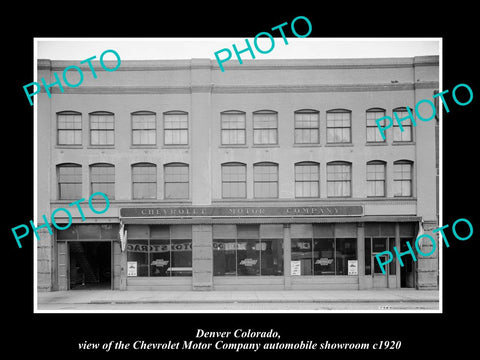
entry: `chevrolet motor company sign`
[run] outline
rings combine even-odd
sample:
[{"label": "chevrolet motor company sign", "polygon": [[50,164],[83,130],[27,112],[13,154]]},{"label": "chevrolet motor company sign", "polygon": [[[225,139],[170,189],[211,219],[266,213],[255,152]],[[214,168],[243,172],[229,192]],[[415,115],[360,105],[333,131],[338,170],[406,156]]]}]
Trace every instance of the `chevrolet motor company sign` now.
[{"label": "chevrolet motor company sign", "polygon": [[171,207],[150,207],[142,208],[136,207],[120,209],[120,216],[124,218],[133,217],[175,218],[180,217],[300,217],[311,216],[315,217],[330,216],[363,216],[363,207],[359,205],[354,206],[302,206],[280,207],[211,207],[193,206]]}]

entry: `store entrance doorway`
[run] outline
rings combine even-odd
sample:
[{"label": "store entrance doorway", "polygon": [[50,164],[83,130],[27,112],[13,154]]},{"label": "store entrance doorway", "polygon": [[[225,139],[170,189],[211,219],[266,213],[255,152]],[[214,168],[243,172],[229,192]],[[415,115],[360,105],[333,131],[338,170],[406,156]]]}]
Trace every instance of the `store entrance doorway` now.
[{"label": "store entrance doorway", "polygon": [[112,287],[112,269],[111,265],[112,261],[111,242],[107,241],[99,242],[81,242],[73,241],[69,243],[70,267],[69,286],[70,290],[110,290]]}]

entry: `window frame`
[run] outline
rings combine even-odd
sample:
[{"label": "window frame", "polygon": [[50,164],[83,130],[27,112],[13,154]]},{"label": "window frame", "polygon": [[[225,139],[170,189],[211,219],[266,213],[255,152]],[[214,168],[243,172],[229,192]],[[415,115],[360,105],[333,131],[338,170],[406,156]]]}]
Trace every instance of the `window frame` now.
[{"label": "window frame", "polygon": [[[352,144],[352,111],[348,109],[331,109],[326,111],[326,143],[329,144]],[[348,114],[349,119],[349,125],[347,126],[329,126],[329,115],[332,114]],[[348,128],[349,129],[348,133],[349,139],[348,141],[330,141],[329,136],[329,130],[331,129],[335,130],[336,129],[346,129]],[[330,121],[334,121],[337,119],[330,119]],[[342,138],[343,136],[343,131],[342,133]],[[335,138],[335,133],[334,136]]]},{"label": "window frame", "polygon": [[[393,133],[392,138],[393,136],[393,143],[397,144],[402,143],[410,143],[414,141],[414,137],[413,130],[414,127],[411,121],[412,120],[408,120],[411,122],[406,124],[402,123],[402,128],[404,128],[404,132],[400,130],[400,127],[396,119],[395,113],[399,112],[400,111],[404,112],[408,114],[408,112],[407,108],[409,109],[413,116],[413,109],[409,107],[405,106],[401,107],[393,108],[392,112],[393,130],[392,128]],[[410,130],[410,139],[406,140],[403,139],[403,135],[405,134],[405,128],[409,128]],[[399,134],[400,138],[400,140],[396,140],[396,134]],[[402,118],[406,116],[404,116],[399,116],[399,118]]]},{"label": "window frame", "polygon": [[[106,163],[95,163],[89,165],[90,179],[90,194],[94,194],[94,183],[97,184],[112,184],[109,186],[112,186],[111,191],[112,194],[104,194],[107,195],[109,200],[114,200],[115,198],[115,166],[114,164]],[[113,169],[113,181],[93,181],[93,168],[106,168]]]},{"label": "window frame", "polygon": [[[386,171],[386,162],[381,160],[371,160],[366,163],[366,173],[367,193],[367,197],[370,198],[382,198],[386,197],[386,179],[387,176]],[[369,165],[382,165],[383,167],[383,178],[382,180],[374,179],[368,179],[369,173]],[[375,183],[379,181],[383,181],[383,195],[369,195],[369,183],[373,181]]]},{"label": "window frame", "polygon": [[[257,199],[278,199],[279,197],[279,164],[274,162],[258,162],[253,164],[253,186],[254,198]],[[256,189],[256,184],[259,183],[275,183],[276,185],[276,196],[267,196],[269,197],[262,196],[258,196],[255,189]],[[256,179],[258,175],[255,170],[260,168],[258,167],[274,167],[276,170],[276,181],[270,181],[258,180]]]},{"label": "window frame", "polygon": [[[95,147],[111,147],[115,146],[115,114],[111,112],[105,111],[96,111],[94,112],[90,112],[89,115],[89,131],[90,143],[89,141],[90,146]],[[112,129],[92,129],[92,121],[94,116],[106,116],[111,117],[112,121],[111,122],[113,126]],[[92,135],[94,131],[95,131],[107,134],[110,132],[113,133],[113,141],[110,145],[110,143],[102,144],[93,144],[92,141],[93,138]]]},{"label": "window frame", "polygon": [[[145,162],[141,162],[137,163],[131,164],[131,172],[132,196],[132,200],[156,200],[158,197],[158,172],[157,165],[153,163]],[[134,168],[140,168],[143,167],[151,167],[155,168],[155,181],[149,181],[135,182],[134,179]],[[155,185],[155,192],[154,197],[135,197],[135,184],[151,184],[154,183]]]},{"label": "window frame", "polygon": [[[62,146],[77,147],[82,146],[83,142],[83,118],[82,113],[77,111],[68,110],[66,111],[60,111],[56,113],[57,140],[57,144],[58,146]],[[71,129],[64,128],[60,129],[59,120],[60,115],[61,116],[79,116],[80,118],[80,128],[78,129],[75,128]],[[67,143],[60,143],[60,131],[73,131],[74,136],[73,137],[75,142],[76,135],[75,137],[76,132],[80,132],[80,143],[75,143],[71,144]]]},{"label": "window frame", "polygon": [[[136,147],[149,146],[156,146],[157,144],[157,122],[156,113],[151,111],[146,111],[142,110],[140,111],[136,111],[131,113],[131,145]],[[134,128],[135,122],[135,116],[140,116],[143,115],[150,115],[154,117],[154,126],[153,128],[141,129],[136,129]],[[148,143],[144,144],[142,143],[135,143],[134,140],[135,138],[134,133],[137,131],[153,131],[154,137],[154,142],[152,143]]]},{"label": "window frame", "polygon": [[[189,146],[189,113],[185,111],[181,110],[172,110],[163,112],[163,145],[167,147],[184,146],[186,147]],[[166,128],[166,117],[173,115],[182,115],[186,116],[186,127]],[[166,137],[167,131],[180,131],[180,134],[183,132],[186,132],[186,142],[184,143],[181,142],[177,143],[172,143],[170,144],[166,142]],[[180,140],[182,137],[180,136]]]},{"label": "window frame", "polygon": [[[278,145],[279,141],[278,136],[279,135],[278,130],[278,112],[273,110],[259,110],[252,113],[253,133],[253,145],[268,146]],[[273,129],[275,136],[275,142],[270,143],[270,142],[265,143],[261,142],[255,142],[256,138],[255,134],[259,131],[272,131]],[[258,116],[262,115],[273,115],[275,119],[275,127],[256,127],[256,117],[258,121]]]},{"label": "window frame", "polygon": [[[297,145],[319,145],[320,143],[320,111],[313,109],[302,109],[294,111],[294,144]],[[301,127],[297,125],[297,121],[300,122],[300,121],[301,120],[297,119],[297,115],[301,115],[302,114],[316,114],[317,116],[317,126],[315,127]],[[317,132],[317,137],[316,135],[317,141],[315,142],[298,142],[297,139],[297,130],[316,130]]]},{"label": "window frame", "polygon": [[[185,200],[190,198],[190,169],[189,164],[181,162],[174,162],[170,163],[164,164],[163,169],[164,176],[163,180],[164,184],[164,189],[163,187],[164,192],[163,196],[165,200]],[[167,169],[170,169],[175,167],[183,167],[187,169],[187,180],[185,181],[167,181]],[[185,197],[167,197],[167,184],[187,184],[187,192]]]},{"label": "window frame", "polygon": [[[301,161],[303,162],[298,162],[294,164],[294,170],[295,198],[319,198],[320,196],[320,164],[317,162],[305,161]],[[315,166],[317,171],[316,173],[317,175],[317,179],[316,181],[308,180],[298,180],[297,177],[297,168],[306,167],[308,166]],[[317,196],[299,196],[297,193],[297,183],[314,183],[312,182],[316,182],[317,194]]]},{"label": "window frame", "polygon": [[[83,186],[83,169],[81,164],[73,163],[62,163],[56,165],[57,179],[57,192],[58,190],[57,198],[60,200],[77,200],[82,198]],[[61,181],[61,168],[71,168],[80,169],[80,181],[70,182]],[[76,195],[71,197],[62,197],[62,187],[61,185],[66,183],[76,184],[80,186],[79,192],[79,196]],[[75,176],[79,176],[76,173]]]},{"label": "window frame", "polygon": [[[353,184],[352,178],[353,176],[352,171],[353,171],[351,162],[343,161],[333,161],[327,163],[327,169],[326,167],[327,175],[327,198],[351,198],[352,196],[352,182]],[[329,180],[329,176],[333,174],[329,173],[329,168],[331,168],[331,166],[337,166],[339,165],[348,166],[349,168],[349,179],[347,180],[349,183],[349,195],[329,195],[329,186],[331,183],[344,182],[344,180]]]},{"label": "window frame", "polygon": [[[243,199],[247,198],[247,167],[245,163],[237,162],[227,162],[221,164],[221,193],[222,199]],[[242,181],[225,181],[224,178],[224,174],[223,172],[224,168],[229,167],[242,167],[244,170],[244,180]],[[245,195],[243,196],[225,196],[224,191],[224,184],[227,183],[243,183],[244,185],[244,191]]]},{"label": "window frame", "polygon": [[[246,112],[238,110],[228,110],[220,112],[220,144],[223,146],[242,146],[246,145],[247,141],[246,122]],[[224,115],[243,115],[243,128],[224,128]],[[233,130],[243,132],[243,143],[224,143],[224,135],[223,137],[224,131],[231,131]]]},{"label": "window frame", "polygon": [[[394,161],[393,166],[393,185],[394,197],[399,198],[409,198],[414,196],[413,191],[413,182],[414,163],[413,161],[404,159],[405,160],[400,160]],[[397,174],[399,173],[395,170],[397,165],[409,165],[410,169],[409,174],[409,179],[397,179]],[[397,195],[396,192],[396,184],[399,182],[405,182],[408,181],[409,183],[409,195]],[[403,170],[402,173],[403,175]]]},{"label": "window frame", "polygon": [[[375,117],[375,119],[369,119],[369,114],[376,113],[382,113],[384,114],[380,118],[386,116],[386,109],[376,107],[368,109],[367,109],[365,113],[366,115],[366,142],[370,144],[375,143],[386,143],[386,137],[385,133],[385,138],[382,137],[376,123],[376,121],[374,125],[369,125],[369,120],[376,120],[380,117]],[[369,140],[369,129],[373,130],[375,137],[374,135],[375,140]],[[385,122],[385,120],[382,121]],[[379,140],[376,139],[379,138]]]}]

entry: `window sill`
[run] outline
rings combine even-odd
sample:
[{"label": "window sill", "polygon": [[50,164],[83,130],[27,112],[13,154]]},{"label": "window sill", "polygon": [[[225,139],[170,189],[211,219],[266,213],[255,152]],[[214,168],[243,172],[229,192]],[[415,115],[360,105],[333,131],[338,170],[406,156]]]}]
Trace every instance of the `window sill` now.
[{"label": "window sill", "polygon": [[252,145],[252,148],[278,148],[281,146],[278,144],[256,144]]},{"label": "window sill", "polygon": [[115,149],[115,145],[90,145],[86,147],[88,148],[86,149]]},{"label": "window sill", "polygon": [[189,149],[189,145],[164,145],[160,147],[163,149]]},{"label": "window sill", "polygon": [[219,148],[248,148],[248,145],[244,144],[239,144],[241,145],[219,145]]},{"label": "window sill", "polygon": [[407,141],[403,142],[393,142],[392,145],[395,146],[411,145],[415,145],[415,142],[413,141]]},{"label": "window sill", "polygon": [[132,145],[131,144],[130,149],[155,149],[159,147],[156,145]]},{"label": "window sill", "polygon": [[318,143],[313,143],[297,144],[296,143],[292,145],[294,146],[292,147],[320,147],[322,146]]},{"label": "window sill", "polygon": [[365,146],[388,146],[388,143],[385,141],[381,142],[367,142],[366,141]]},{"label": "window sill", "polygon": [[83,145],[56,145],[55,148],[58,149],[82,149],[83,147]]},{"label": "window sill", "polygon": [[328,143],[324,146],[329,147],[352,147],[355,145],[352,143]]}]

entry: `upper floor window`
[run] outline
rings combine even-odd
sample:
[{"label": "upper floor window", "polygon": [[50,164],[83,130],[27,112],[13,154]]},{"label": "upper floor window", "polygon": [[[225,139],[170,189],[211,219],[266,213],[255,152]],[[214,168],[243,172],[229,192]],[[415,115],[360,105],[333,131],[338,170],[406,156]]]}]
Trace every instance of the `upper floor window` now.
[{"label": "upper floor window", "polygon": [[327,197],[351,197],[351,163],[345,162],[332,162],[327,164]]},{"label": "upper floor window", "polygon": [[115,199],[115,167],[111,164],[106,164],[101,163],[97,164],[93,164],[90,166],[91,188],[91,193],[100,192],[104,193],[110,200]]},{"label": "upper floor window", "polygon": [[164,145],[188,145],[188,113],[183,111],[170,111],[164,113]]},{"label": "upper floor window", "polygon": [[189,199],[189,168],[188,164],[178,163],[172,163],[164,166],[164,177],[165,185],[164,189],[165,199]]},{"label": "upper floor window", "polygon": [[59,199],[77,200],[82,198],[82,167],[78,164],[69,163],[67,164],[63,164],[57,165],[58,194]]},{"label": "upper floor window", "polygon": [[246,117],[245,112],[237,111],[226,111],[221,113],[221,141],[222,145],[239,145],[246,144]]},{"label": "upper floor window", "polygon": [[81,113],[72,111],[65,111],[57,113],[57,139],[58,145],[82,145],[82,118]]},{"label": "upper floor window", "polygon": [[95,112],[90,114],[90,145],[114,145],[114,114],[107,112]]},{"label": "upper floor window", "polygon": [[254,164],[254,198],[278,198],[278,164],[275,163],[265,162]]},{"label": "upper floor window", "polygon": [[351,111],[342,109],[328,110],[326,114],[327,128],[327,143],[351,143]]},{"label": "upper floor window", "polygon": [[412,174],[413,162],[406,160],[402,160],[394,162],[394,196],[399,197],[407,197],[412,196]]},{"label": "upper floor window", "polygon": [[295,144],[319,144],[319,112],[315,110],[299,110],[294,112],[295,132]]},{"label": "upper floor window", "polygon": [[[385,110],[378,108],[373,108],[366,111],[366,116],[367,138],[367,142],[385,142],[379,130],[377,125],[376,120],[381,118],[385,116]],[[380,121],[380,125],[385,128],[385,119]]]},{"label": "upper floor window", "polygon": [[269,145],[278,143],[278,119],[277,112],[273,111],[265,110],[260,111],[253,112],[253,122],[254,144],[269,144]]},{"label": "upper floor window", "polygon": [[393,109],[393,111],[396,115],[396,117],[394,113],[393,117],[393,138],[394,142],[408,142],[413,141],[412,127],[412,123],[410,118],[400,122],[403,129],[401,132],[400,126],[397,121],[397,116],[399,120],[410,116],[406,107],[400,108]]},{"label": "upper floor window", "polygon": [[319,164],[312,162],[301,162],[296,164],[295,165],[295,195],[297,198],[302,197],[319,197]]},{"label": "upper floor window", "polygon": [[386,174],[385,176],[386,163],[382,161],[368,161],[367,164],[367,197],[385,197],[385,184]]},{"label": "upper floor window", "polygon": [[246,198],[246,165],[242,163],[226,163],[221,165],[222,177],[222,198]]},{"label": "upper floor window", "polygon": [[157,169],[155,164],[147,163],[138,163],[132,165],[132,185],[133,199],[157,199]]},{"label": "upper floor window", "polygon": [[152,112],[142,111],[131,113],[132,121],[132,145],[156,145],[156,114]]}]

